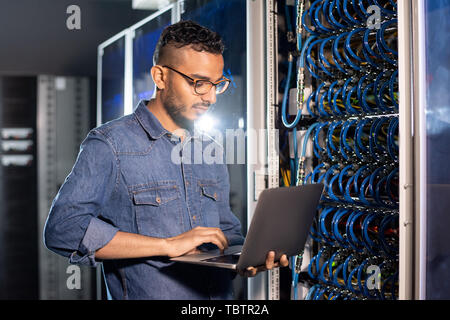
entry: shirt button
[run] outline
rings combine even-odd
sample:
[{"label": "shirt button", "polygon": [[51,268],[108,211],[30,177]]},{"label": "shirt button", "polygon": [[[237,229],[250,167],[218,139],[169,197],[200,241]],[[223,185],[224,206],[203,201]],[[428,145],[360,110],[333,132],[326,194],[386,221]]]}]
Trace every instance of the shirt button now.
[{"label": "shirt button", "polygon": [[158,204],[161,203],[161,198],[160,197],[156,197],[156,201]]}]

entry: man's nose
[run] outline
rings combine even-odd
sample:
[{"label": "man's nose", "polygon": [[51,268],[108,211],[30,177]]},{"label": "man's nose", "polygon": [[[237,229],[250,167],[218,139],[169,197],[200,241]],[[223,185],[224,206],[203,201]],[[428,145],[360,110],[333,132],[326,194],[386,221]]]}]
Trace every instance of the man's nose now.
[{"label": "man's nose", "polygon": [[215,103],[216,101],[216,87],[214,86],[213,85],[207,94],[202,95],[202,99],[204,102],[208,102],[211,105]]}]

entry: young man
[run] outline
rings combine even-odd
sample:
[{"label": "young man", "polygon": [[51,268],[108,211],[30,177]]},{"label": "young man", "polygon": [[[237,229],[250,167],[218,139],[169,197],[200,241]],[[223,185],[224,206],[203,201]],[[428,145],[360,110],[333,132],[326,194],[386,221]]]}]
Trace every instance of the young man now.
[{"label": "young man", "polygon": [[[110,122],[92,130],[83,142],[76,162],[53,202],[44,231],[45,244],[50,250],[68,257],[71,263],[95,265],[102,260],[104,275],[109,292],[114,299],[232,299],[232,271],[171,262],[168,258],[191,253],[212,244],[223,250],[231,245],[242,244],[241,225],[229,208],[229,185],[227,168],[224,163],[209,164],[193,162],[192,146],[199,143],[203,147],[214,142],[193,131],[193,122],[204,113],[216,102],[216,95],[224,92],[230,81],[223,76],[223,45],[219,35],[191,21],[184,21],[165,28],[157,46],[151,71],[156,87],[156,95],[151,101],[141,101],[134,113]],[[241,275],[254,276],[257,272],[274,268],[274,252],[269,252],[265,266],[238,271]],[[174,148],[178,148],[181,160],[174,158]],[[288,260],[284,255],[279,264],[286,267]]]}]

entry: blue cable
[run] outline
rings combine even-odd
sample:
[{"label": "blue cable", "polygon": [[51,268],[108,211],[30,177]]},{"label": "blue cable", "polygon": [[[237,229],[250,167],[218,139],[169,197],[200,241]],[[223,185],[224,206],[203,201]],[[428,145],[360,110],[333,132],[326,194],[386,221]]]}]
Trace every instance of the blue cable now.
[{"label": "blue cable", "polygon": [[314,25],[316,33],[322,34],[324,33],[322,29],[321,31],[320,28],[316,25],[316,21],[314,19],[313,15],[315,6],[322,3],[320,2],[323,0],[316,0],[311,4],[309,9],[308,12],[310,21],[312,25]]},{"label": "blue cable", "polygon": [[[329,115],[324,109],[323,104],[321,105],[319,100],[319,96],[321,89],[325,86],[325,82],[322,82],[318,87],[315,93],[314,100],[315,98],[315,104],[320,115],[320,116],[324,117],[328,117]],[[324,97],[323,93],[322,96],[323,97]]]},{"label": "blue cable", "polygon": [[341,152],[344,158],[349,162],[350,158],[347,152],[353,153],[354,152],[355,144],[355,140],[353,140],[352,146],[350,146],[347,140],[348,130],[358,121],[356,119],[350,120],[346,121],[346,124],[341,132],[342,134],[340,140]]},{"label": "blue cable", "polygon": [[323,33],[328,33],[333,31],[335,30],[325,27],[321,22],[318,14],[321,8],[322,10],[323,8],[323,4],[325,3],[321,3],[321,5],[316,8],[314,12],[314,19],[315,23],[318,28],[318,29],[322,30]]},{"label": "blue cable", "polygon": [[337,8],[336,7],[336,1],[338,0],[333,0],[333,2],[329,5],[328,10],[328,16],[330,19],[332,23],[336,28],[337,29],[345,29],[347,26],[343,24],[342,24],[336,20],[333,14],[333,9]]},{"label": "blue cable", "polygon": [[354,230],[354,225],[358,219],[364,215],[366,213],[363,211],[356,211],[356,213],[350,218],[349,216],[349,220],[346,228],[347,232],[349,243],[351,242],[353,248],[357,251],[361,252],[364,245],[356,236]]},{"label": "blue cable", "polygon": [[339,175],[339,189],[341,193],[341,195],[344,195],[345,191],[342,182],[343,182],[343,178],[347,173],[350,169],[354,170],[354,168],[353,164],[349,164],[351,165],[348,165],[342,169]]},{"label": "blue cable", "polygon": [[370,176],[367,176],[363,181],[360,188],[359,194],[359,198],[360,200],[364,205],[371,206],[371,203],[366,199],[365,194],[365,188],[368,182],[369,182]]},{"label": "blue cable", "polygon": [[328,122],[324,122],[319,125],[315,131],[314,140],[314,145],[318,151],[318,154],[323,154],[325,151],[325,149],[319,145],[319,136],[321,129],[327,125],[328,125]]},{"label": "blue cable", "polygon": [[339,172],[335,174],[330,181],[329,191],[328,189],[328,191],[331,198],[333,200],[337,202],[342,202],[342,200],[340,199],[334,194],[333,187],[334,182],[338,179],[339,175]]},{"label": "blue cable", "polygon": [[339,209],[333,218],[332,225],[333,233],[336,240],[342,247],[347,248],[349,247],[344,238],[339,231],[339,223],[343,217],[347,215],[350,211],[349,209]]},{"label": "blue cable", "polygon": [[377,214],[373,212],[370,212],[365,218],[363,221],[362,230],[362,236],[363,242],[366,246],[367,250],[374,255],[377,255],[378,251],[378,245],[371,240],[368,233],[368,229],[370,225],[371,222],[376,218],[377,218]]},{"label": "blue cable", "polygon": [[380,192],[380,190],[383,185],[386,186],[386,184],[387,176],[383,176],[378,182],[375,187],[375,201],[381,206],[389,208],[391,206],[387,203],[385,203],[381,197]]},{"label": "blue cable", "polygon": [[392,202],[392,207],[394,208],[398,207],[398,203],[397,203],[399,199],[397,197],[397,199],[391,196],[391,189],[392,181],[394,177],[398,177],[399,172],[399,168],[397,167],[393,169],[388,176],[386,182],[386,193],[388,197]]},{"label": "blue cable", "polygon": [[[367,29],[364,34],[363,41],[363,49],[366,50],[368,56],[374,56],[376,59],[383,60],[383,57],[379,54],[372,50],[371,46],[369,42],[369,37],[371,30],[369,29]],[[368,58],[365,55],[366,59]],[[378,68],[380,68],[379,66]],[[376,42],[375,43],[376,45]]]},{"label": "blue cable", "polygon": [[314,46],[319,43],[322,42],[322,39],[317,39],[319,40],[315,40],[308,48],[306,52],[306,64],[307,68],[312,76],[317,79],[320,80],[320,76],[316,74],[312,69],[317,70],[317,65],[316,65],[311,57],[311,52]]},{"label": "blue cable", "polygon": [[324,182],[323,180],[325,192],[326,194],[330,194],[329,186],[330,182],[327,180],[329,180],[329,176],[334,173],[334,169],[335,171],[339,166],[340,165],[336,164],[332,166],[331,166],[326,172],[324,176]]},{"label": "blue cable", "polygon": [[320,124],[316,122],[317,123],[312,124],[308,129],[305,134],[303,142],[301,156],[302,158],[306,156],[306,151],[307,143],[311,134],[311,132]]},{"label": "blue cable", "polygon": [[357,87],[356,86],[351,88],[346,96],[346,101],[345,99],[344,104],[346,108],[346,109],[349,113],[350,114],[358,114],[361,112],[356,109],[352,107],[351,103],[351,99],[353,94],[357,89]]},{"label": "blue cable", "polygon": [[[337,66],[339,65],[340,67],[339,62],[343,63],[341,64],[346,64],[339,53],[338,48],[339,41],[346,36],[347,36],[348,32],[345,32],[336,37],[336,38],[333,43],[333,51],[334,55],[333,56],[337,64]],[[348,73],[345,69],[338,67],[343,73],[348,74]]]},{"label": "blue cable", "polygon": [[357,2],[359,1],[356,0],[352,1],[353,9],[360,19],[357,20],[361,22],[359,23],[362,23],[362,21],[366,21],[368,17],[365,16],[364,12],[362,12],[360,8],[357,4]]},{"label": "blue cable", "polygon": [[281,112],[282,118],[282,122],[285,127],[289,129],[296,127],[298,123],[301,118],[301,109],[297,109],[297,114],[294,121],[291,123],[288,122],[286,113],[287,109],[287,104],[289,97],[290,82],[292,75],[293,63],[294,65],[293,59],[290,59],[288,65],[288,72],[286,80],[285,88],[284,89],[284,94],[282,102],[282,108]]},{"label": "blue cable", "polygon": [[390,79],[389,84],[389,94],[394,105],[394,107],[398,112],[399,108],[399,105],[396,98],[395,99],[394,86],[394,85],[396,78],[398,82],[398,70],[399,69],[395,70]]},{"label": "blue cable", "polygon": [[332,92],[334,88],[338,83],[338,80],[336,80],[330,85],[327,93],[327,97],[328,105],[332,111],[334,115],[336,115],[338,114],[334,112],[333,107],[332,96]]},{"label": "blue cable", "polygon": [[380,8],[382,13],[389,15],[391,15],[395,14],[395,11],[394,10],[390,10],[383,7],[378,1],[379,0],[372,0],[376,6],[377,5]]},{"label": "blue cable", "polygon": [[361,71],[361,67],[351,61],[350,57],[347,54],[347,53],[353,58],[360,63],[364,63],[365,61],[361,58],[356,55],[351,48],[351,39],[354,34],[359,32],[364,31],[364,28],[358,28],[354,30],[353,30],[347,34],[346,39],[344,43],[345,44],[344,49],[345,47],[344,53],[344,57],[347,62],[347,64],[355,70],[357,71]]},{"label": "blue cable", "polygon": [[360,265],[358,268],[357,275],[358,286],[362,294],[366,295],[365,288],[365,287],[362,283],[362,276],[364,268],[367,264],[368,263],[368,259],[366,258]]},{"label": "blue cable", "polygon": [[325,164],[323,163],[321,163],[315,167],[312,173],[311,179],[311,183],[313,184],[316,183],[315,178],[316,174],[321,171],[319,170],[325,166]]},{"label": "blue cable", "polygon": [[381,110],[382,109],[388,112],[390,111],[394,111],[395,110],[394,106],[387,106],[385,102],[384,95],[384,93],[386,89],[389,85],[389,81],[384,81],[380,87],[379,93],[380,99],[379,98]]},{"label": "blue cable", "polygon": [[312,98],[315,94],[315,91],[312,91],[307,100],[306,105],[308,113],[314,118],[318,117],[318,115],[311,110],[310,103]]},{"label": "blue cable", "polygon": [[341,4],[341,0],[337,0],[336,8],[338,13],[342,20],[344,20],[349,27],[355,24],[354,23],[354,22],[346,16],[342,10],[341,11],[342,6]]},{"label": "blue cable", "polygon": [[345,285],[346,286],[348,285],[347,280],[348,264],[349,266],[350,261],[354,258],[354,254],[352,252],[345,260],[343,266],[343,272],[342,272]]},{"label": "blue cable", "polygon": [[353,286],[352,281],[354,274],[358,271],[358,267],[360,266],[356,266],[349,274],[348,278],[347,279],[347,289],[351,291],[356,294],[359,294],[359,291],[355,290]]},{"label": "blue cable", "polygon": [[351,186],[354,185],[355,176],[351,176],[349,180],[347,182],[345,189],[344,197],[345,201],[346,201],[351,204],[355,204],[356,203],[354,199],[352,198],[351,193]]},{"label": "blue cable", "polygon": [[344,265],[342,264],[341,264],[336,268],[336,272],[335,270],[333,277],[333,281],[334,285],[340,288],[344,288],[344,286],[343,285],[339,283],[338,279],[339,271],[340,273],[343,269]]},{"label": "blue cable", "polygon": [[381,248],[386,254],[387,255],[391,257],[394,257],[396,253],[394,249],[391,248],[387,242],[385,237],[385,233],[386,229],[392,221],[396,221],[398,224],[398,214],[393,214],[391,215],[386,215],[382,220],[380,224],[379,231],[379,239],[381,247]]},{"label": "blue cable", "polygon": [[369,185],[369,193],[373,200],[374,198],[375,200],[375,196],[374,187],[373,189],[375,178],[377,178],[382,171],[385,170],[385,167],[381,166],[374,170],[370,176]]},{"label": "blue cable", "polygon": [[[364,126],[370,121],[368,119],[364,119],[360,121],[359,121],[356,127],[354,135],[354,150],[356,155],[359,159],[364,161],[365,157],[366,152],[367,153],[368,149],[363,145],[361,136],[363,133]],[[360,153],[360,149],[362,149],[361,151]]]},{"label": "blue cable", "polygon": [[345,82],[342,88],[342,102],[344,105],[345,109],[348,114],[352,114],[352,111],[349,110],[346,105],[346,102],[348,94],[348,88],[353,80],[352,78],[348,78]]},{"label": "blue cable", "polygon": [[[374,88],[375,84],[373,83],[371,83],[367,85],[363,90],[362,98],[361,102],[363,106],[366,110],[370,110],[369,113],[372,113],[377,111],[377,110],[371,107],[369,107],[369,105],[367,102],[367,93],[369,89]],[[374,89],[372,89],[372,91],[375,95]],[[376,108],[376,103],[375,106]]]},{"label": "blue cable", "polygon": [[311,278],[312,279],[316,279],[317,276],[312,272],[312,267],[315,263],[315,261],[317,257],[317,255],[315,256],[311,259],[309,264],[308,267],[308,273]]},{"label": "blue cable", "polygon": [[332,236],[332,234],[326,230],[325,221],[327,217],[335,208],[331,207],[326,207],[328,208],[323,209],[320,215],[319,220],[319,225],[320,233],[321,233],[328,244],[333,245],[335,240]]},{"label": "blue cable", "polygon": [[311,298],[314,293],[317,289],[320,289],[320,285],[318,284],[316,284],[310,288],[305,298],[305,300],[311,300]]},{"label": "blue cable", "polygon": [[360,21],[359,20],[352,17],[348,10],[348,0],[344,0],[343,3],[343,7],[344,15],[347,17],[351,24],[360,24],[364,22]]},{"label": "blue cable", "polygon": [[361,166],[356,172],[354,176],[354,191],[356,195],[358,194],[360,189],[358,186],[358,180],[360,176],[361,176],[363,172],[369,172],[369,166],[367,165],[363,165],[365,166]]},{"label": "blue cable", "polygon": [[331,286],[333,283],[333,278],[332,280],[333,274],[333,268],[335,261],[334,261],[337,255],[339,255],[339,251],[337,251],[333,253],[328,261],[328,282]]},{"label": "blue cable", "polygon": [[386,43],[384,38],[384,34],[387,27],[395,23],[397,23],[397,19],[393,19],[382,24],[380,28],[377,32],[377,38],[376,36],[377,46],[379,51],[384,60],[394,65],[397,65],[397,61],[393,59],[390,58],[385,51],[386,50],[387,51],[394,56],[398,55],[397,51],[394,50],[389,48]]},{"label": "blue cable", "polygon": [[[324,49],[327,43],[337,37],[333,36],[332,36],[323,40],[320,46],[319,51],[319,58],[322,62],[322,64],[325,68],[325,64],[330,68],[334,67],[327,59],[325,56],[324,51]],[[332,74],[326,70],[327,71],[323,70],[331,77],[332,77]]]},{"label": "blue cable", "polygon": [[336,122],[331,122],[331,123],[328,129],[327,136],[327,142],[326,147],[327,153],[330,159],[332,160],[336,159],[335,158],[332,153],[332,151],[338,152],[338,150],[332,141],[333,133],[337,126],[341,125],[342,121],[340,120]]},{"label": "blue cable", "polygon": [[336,115],[343,115],[343,113],[339,108],[337,105],[337,99],[341,92],[342,92],[343,88],[339,88],[335,93],[333,97],[332,105],[333,109],[334,110]]}]

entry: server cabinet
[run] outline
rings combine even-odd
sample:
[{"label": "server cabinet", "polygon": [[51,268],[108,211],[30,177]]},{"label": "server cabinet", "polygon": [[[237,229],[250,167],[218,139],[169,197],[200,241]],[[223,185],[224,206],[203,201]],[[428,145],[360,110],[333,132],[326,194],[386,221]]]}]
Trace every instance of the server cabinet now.
[{"label": "server cabinet", "polygon": [[37,217],[37,184],[36,115],[36,77],[1,76],[0,81],[0,186],[0,248],[1,252],[0,259],[0,299],[37,299],[39,295],[38,288],[38,257],[37,232],[38,228]]},{"label": "server cabinet", "polygon": [[72,168],[78,154],[80,145],[90,129],[89,111],[90,107],[90,86],[88,78],[60,77],[45,75],[37,76],[37,123],[38,129],[37,134],[38,178],[37,176],[38,195],[37,231],[36,240],[38,244],[39,264],[37,269],[39,273],[39,299],[46,300],[88,300],[95,297],[95,271],[91,268],[83,266],[70,265],[67,258],[57,255],[45,248],[43,241],[43,230],[53,200],[62,184]]}]

